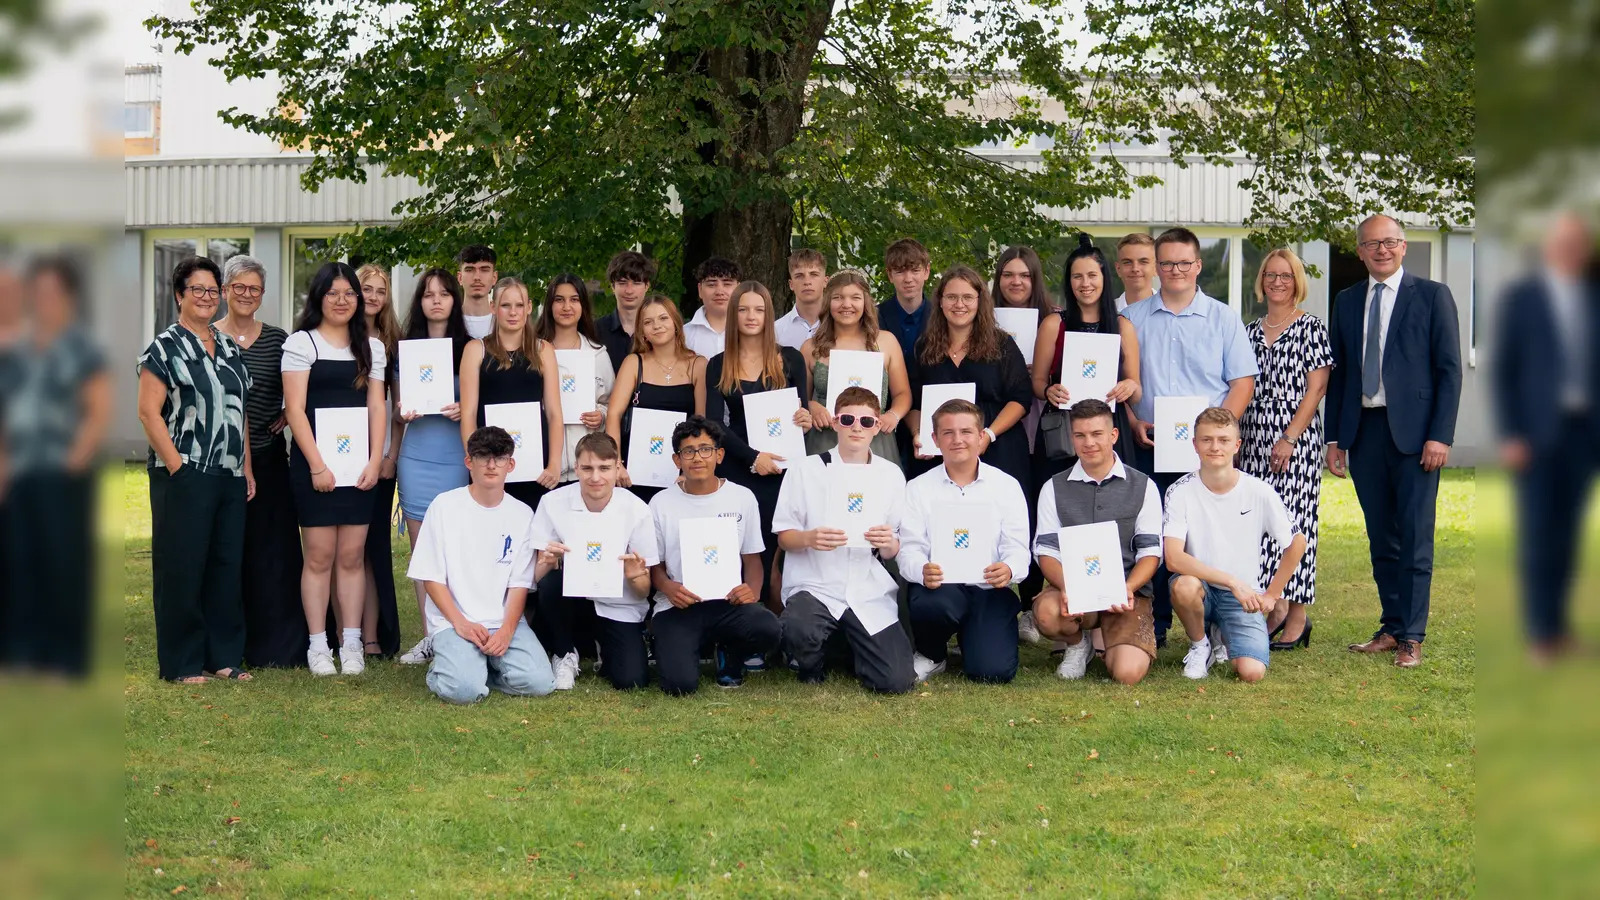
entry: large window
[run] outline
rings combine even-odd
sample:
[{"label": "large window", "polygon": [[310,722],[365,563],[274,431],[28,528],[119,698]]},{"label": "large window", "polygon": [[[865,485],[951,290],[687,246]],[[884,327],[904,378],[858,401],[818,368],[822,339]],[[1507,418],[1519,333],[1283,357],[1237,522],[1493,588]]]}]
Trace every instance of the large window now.
[{"label": "large window", "polygon": [[1241,303],[1240,307],[1243,321],[1247,324],[1255,321],[1265,315],[1266,309],[1264,301],[1258,301],[1255,289],[1259,271],[1270,248],[1260,247],[1247,238],[1242,238],[1241,245],[1242,276],[1241,281]]},{"label": "large window", "polygon": [[[154,239],[152,259],[153,299],[152,336],[163,331],[177,321],[177,309],[174,299],[171,281],[173,272],[179,262],[191,256],[201,255],[209,257],[221,267],[233,256],[250,253],[250,239],[242,236],[187,236]],[[226,302],[224,298],[213,321],[227,314]]]},{"label": "large window", "polygon": [[1205,294],[1224,303],[1229,301],[1229,268],[1231,263],[1230,242],[1228,238],[1210,238],[1200,237],[1202,270],[1198,280],[1198,286]]},{"label": "large window", "polygon": [[292,314],[289,327],[298,319],[305,306],[311,281],[322,266],[331,261],[344,261],[358,269],[366,260],[359,257],[338,257],[331,250],[335,238],[330,236],[314,236],[308,237],[294,236],[290,241]]}]

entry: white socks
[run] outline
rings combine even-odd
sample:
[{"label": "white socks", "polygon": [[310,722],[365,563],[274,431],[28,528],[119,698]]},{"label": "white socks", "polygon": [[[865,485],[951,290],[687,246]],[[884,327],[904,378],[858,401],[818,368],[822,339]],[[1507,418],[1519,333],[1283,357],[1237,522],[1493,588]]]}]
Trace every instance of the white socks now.
[{"label": "white socks", "polygon": [[312,651],[319,651],[323,653],[330,653],[326,631],[310,635],[309,648]]},{"label": "white socks", "polygon": [[360,652],[362,649],[361,628],[358,627],[354,628],[346,628],[342,629],[342,649]]}]

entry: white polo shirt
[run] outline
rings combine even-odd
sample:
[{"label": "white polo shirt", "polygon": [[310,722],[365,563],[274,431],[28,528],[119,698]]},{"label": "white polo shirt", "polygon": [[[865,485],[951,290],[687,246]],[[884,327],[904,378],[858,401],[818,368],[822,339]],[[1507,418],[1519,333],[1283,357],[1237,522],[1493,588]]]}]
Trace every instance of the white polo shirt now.
[{"label": "white polo shirt", "polygon": [[[807,591],[821,601],[836,621],[847,610],[853,610],[869,634],[876,634],[898,621],[897,585],[882,563],[874,557],[872,549],[843,547],[829,551],[812,550],[786,551],[783,572],[783,597],[785,604],[796,592]],[[782,481],[772,523],[773,535],[788,530],[804,531],[824,525],[830,490],[829,469],[847,464],[838,459],[836,450],[826,465],[819,455],[808,456],[789,468]],[[892,498],[883,523],[899,531],[905,508],[905,480],[899,466],[874,454],[866,465]]]},{"label": "white polo shirt", "polygon": [[977,479],[965,487],[958,486],[949,477],[944,464],[912,480],[907,486],[906,510],[901,527],[902,546],[898,557],[901,574],[909,582],[921,584],[923,567],[930,559],[932,544],[931,533],[936,509],[949,503],[976,502],[992,506],[997,512],[998,538],[993,560],[1006,563],[1012,571],[1012,585],[1027,578],[1030,562],[1030,536],[1027,503],[1020,484],[1010,475],[979,460]]},{"label": "white polo shirt", "polygon": [[809,323],[801,316],[796,308],[778,319],[774,324],[775,338],[779,345],[800,349],[804,343],[814,335],[820,323],[820,315],[817,323]]},{"label": "white polo shirt", "polygon": [[[660,552],[659,561],[664,564],[667,576],[674,581],[682,583],[680,522],[686,519],[713,517],[733,517],[737,522],[741,555],[760,554],[765,548],[758,503],[753,493],[749,489],[725,479],[717,491],[706,495],[689,495],[676,483],[663,489],[650,501],[649,508],[653,519]],[[658,590],[652,597],[656,613],[672,608],[672,604]],[[701,598],[707,600],[724,598]]]},{"label": "white polo shirt", "polygon": [[1235,488],[1224,494],[1216,494],[1204,485],[1197,472],[1184,475],[1167,490],[1163,536],[1184,540],[1186,552],[1205,565],[1222,570],[1261,591],[1261,536],[1268,534],[1284,549],[1297,532],[1281,499],[1273,488],[1263,480],[1241,472]]},{"label": "white polo shirt", "polygon": [[696,354],[709,359],[723,352],[725,345],[725,333],[715,330],[708,324],[703,305],[684,327],[685,342],[689,349]]},{"label": "white polo shirt", "polygon": [[[532,539],[533,510],[507,493],[496,508],[481,507],[465,485],[439,494],[428,508],[407,571],[408,578],[445,584],[457,608],[470,621],[494,631],[504,624],[504,609],[509,588],[533,588],[535,551]],[[430,636],[453,627],[428,596],[425,606],[425,618]]]},{"label": "white polo shirt", "polygon": [[[647,505],[634,494],[624,489],[615,489],[605,508],[598,512],[590,512],[584,502],[581,484],[573,483],[552,490],[540,502],[532,523],[532,540],[536,551],[557,540],[571,549],[579,547],[581,525],[585,517],[597,517],[611,524],[615,531],[627,535],[627,550],[642,557],[647,565],[652,566],[660,562],[654,522]],[[597,615],[608,620],[631,623],[644,621],[648,610],[648,598],[635,592],[630,584],[624,583],[624,598],[593,598]]]}]

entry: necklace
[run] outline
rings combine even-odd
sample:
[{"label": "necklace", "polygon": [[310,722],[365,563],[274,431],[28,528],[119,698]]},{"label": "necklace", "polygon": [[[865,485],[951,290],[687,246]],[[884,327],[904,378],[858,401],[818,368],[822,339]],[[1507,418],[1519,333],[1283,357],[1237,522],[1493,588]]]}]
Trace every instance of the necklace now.
[{"label": "necklace", "polygon": [[257,326],[257,328],[246,330],[233,335],[237,341],[242,345],[257,331],[261,323],[252,320],[251,324]]},{"label": "necklace", "polygon": [[1291,311],[1288,318],[1278,323],[1274,323],[1268,318],[1264,316],[1263,321],[1266,327],[1276,330],[1284,327],[1296,318],[1296,311]]},{"label": "necklace", "polygon": [[675,372],[682,360],[675,360],[673,365],[670,369],[664,365],[657,358],[651,357],[658,367],[663,372],[664,382],[669,385],[672,382]]}]

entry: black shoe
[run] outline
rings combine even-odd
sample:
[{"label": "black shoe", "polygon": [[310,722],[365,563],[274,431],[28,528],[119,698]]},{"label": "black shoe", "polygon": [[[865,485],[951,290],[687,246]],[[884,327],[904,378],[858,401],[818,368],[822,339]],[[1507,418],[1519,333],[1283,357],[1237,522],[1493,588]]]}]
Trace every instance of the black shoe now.
[{"label": "black shoe", "polygon": [[822,684],[825,680],[825,671],[821,669],[813,670],[800,670],[796,669],[798,683],[807,684]]},{"label": "black shoe", "polygon": [[[1300,646],[1309,648],[1313,626],[1311,620],[1307,618],[1303,631],[1294,641],[1271,641],[1269,646],[1272,651],[1291,651]],[[1281,625],[1279,631],[1274,634],[1282,633]]]},{"label": "black shoe", "polygon": [[719,646],[716,650],[716,683],[719,687],[731,689],[741,687],[744,682],[745,668],[741,660],[736,659]]},{"label": "black shoe", "polygon": [[1158,632],[1156,636],[1156,646],[1157,650],[1164,649],[1167,645],[1167,639],[1166,632]]},{"label": "black shoe", "polygon": [[1286,623],[1286,618],[1273,630],[1269,633],[1269,639],[1275,639],[1279,637],[1285,629]]}]

